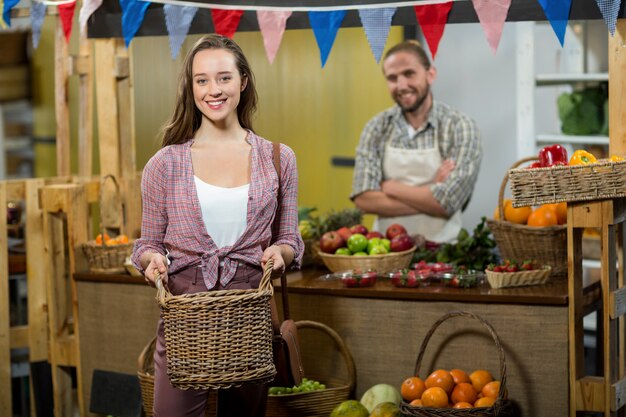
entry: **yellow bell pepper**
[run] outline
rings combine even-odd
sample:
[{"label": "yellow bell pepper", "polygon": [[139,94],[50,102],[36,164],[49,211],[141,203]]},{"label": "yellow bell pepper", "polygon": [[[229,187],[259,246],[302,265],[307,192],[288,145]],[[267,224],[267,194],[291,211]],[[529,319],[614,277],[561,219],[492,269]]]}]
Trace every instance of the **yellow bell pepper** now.
[{"label": "yellow bell pepper", "polygon": [[617,155],[613,155],[608,159],[612,162],[616,162],[623,161],[625,160],[625,158]]},{"label": "yellow bell pepper", "polygon": [[569,161],[569,165],[584,165],[596,162],[596,157],[592,154],[584,150],[576,150]]}]

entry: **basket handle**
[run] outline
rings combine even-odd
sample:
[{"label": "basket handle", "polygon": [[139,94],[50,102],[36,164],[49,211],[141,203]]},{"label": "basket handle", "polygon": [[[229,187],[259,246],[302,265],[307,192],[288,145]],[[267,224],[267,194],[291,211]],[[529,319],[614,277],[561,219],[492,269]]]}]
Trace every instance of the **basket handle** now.
[{"label": "basket handle", "polygon": [[[161,307],[165,307],[168,298],[173,297],[166,285],[164,285],[161,274],[157,270],[157,274],[155,280],[155,285],[157,289],[156,299]],[[272,271],[273,267],[273,259],[269,259],[266,264],[259,286],[259,290],[263,290],[263,291],[272,289],[271,278]]]},{"label": "basket handle", "polygon": [[147,367],[147,361],[151,361],[153,360],[152,356],[154,352],[156,344],[156,337],[154,337],[142,350],[138,358],[138,371],[144,371]]},{"label": "basket handle", "polygon": [[[503,204],[505,188],[508,181],[509,175],[508,170],[507,170],[502,181],[499,191],[498,200],[498,208],[501,221],[504,221],[504,209]],[[529,156],[531,157],[526,157],[519,160],[512,165],[509,169],[513,169],[525,163],[533,161],[537,161],[540,159],[536,156]]]},{"label": "basket handle", "polygon": [[489,331],[498,349],[499,357],[500,373],[501,377],[500,380],[501,384],[498,396],[497,401],[503,401],[504,399],[506,384],[506,369],[505,356],[500,339],[492,325],[480,316],[471,312],[461,311],[454,311],[444,315],[436,321],[426,335],[422,342],[417,360],[416,362],[414,375],[419,376],[421,364],[427,344],[437,328],[446,320],[456,317],[467,317],[475,319],[482,323]]},{"label": "basket handle", "polygon": [[[103,210],[102,212],[103,204],[103,195],[104,185],[108,179],[112,180],[115,187],[115,191],[116,195],[120,196],[121,201],[120,188],[119,184],[114,175],[108,174],[103,176],[100,182],[100,186],[98,191],[99,203],[100,227],[100,231],[102,238],[101,246],[106,246],[104,237],[105,233],[105,229],[103,219]],[[123,227],[125,219],[123,204],[122,205],[122,227]]]},{"label": "basket handle", "polygon": [[356,369],[354,360],[344,341],[335,330],[322,323],[308,320],[296,321],[295,323],[298,329],[310,328],[311,329],[316,329],[326,333],[332,339],[336,346],[340,351],[344,359],[350,381],[349,385],[350,387],[350,396],[354,394],[354,390],[356,386]]}]

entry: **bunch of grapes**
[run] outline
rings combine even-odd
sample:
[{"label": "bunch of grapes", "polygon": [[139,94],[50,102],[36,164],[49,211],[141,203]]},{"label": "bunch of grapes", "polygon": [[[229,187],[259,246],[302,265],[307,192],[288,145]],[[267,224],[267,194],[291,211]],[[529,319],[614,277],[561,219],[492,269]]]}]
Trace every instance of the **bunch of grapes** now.
[{"label": "bunch of grapes", "polygon": [[269,395],[280,395],[300,393],[326,389],[326,386],[318,381],[303,378],[300,384],[296,386],[290,387],[269,387]]}]

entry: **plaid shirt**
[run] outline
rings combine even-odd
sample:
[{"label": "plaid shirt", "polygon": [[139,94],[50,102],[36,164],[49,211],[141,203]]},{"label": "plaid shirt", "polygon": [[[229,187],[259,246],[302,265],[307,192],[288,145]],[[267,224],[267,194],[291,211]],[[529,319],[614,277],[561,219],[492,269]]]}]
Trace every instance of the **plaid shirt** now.
[{"label": "plaid shirt", "polygon": [[384,149],[387,142],[394,147],[408,149],[427,149],[437,146],[443,160],[450,159],[455,160],[456,166],[445,182],[430,185],[434,197],[444,207],[448,214],[452,214],[461,209],[472,193],[477,177],[482,156],[480,134],[475,122],[467,116],[442,103],[434,101],[426,124],[410,138],[408,131],[408,126],[400,107],[396,105],[378,114],[367,123],[361,135],[359,144],[356,149],[356,154],[351,199],[368,190],[380,190],[383,177],[382,169]]},{"label": "plaid shirt", "polygon": [[[246,229],[234,245],[218,248],[206,231],[195,186],[190,147],[194,140],[162,148],[149,160],[144,169],[142,179],[142,191],[143,205],[141,238],[136,240],[132,257],[133,265],[143,272],[139,261],[142,254],[147,251],[157,252],[165,255],[167,249],[171,263],[168,272],[173,273],[194,265],[201,267],[205,284],[210,289],[216,285],[218,276],[222,285],[226,285],[235,275],[238,263],[259,265],[264,249],[273,244],[291,246],[295,255],[291,268],[300,268],[304,246],[298,228],[297,205],[298,180],[295,153],[285,145],[281,145],[281,166],[280,199],[277,195],[279,186],[277,173],[273,162],[272,143],[250,132],[246,139],[251,146],[251,174]],[[276,236],[272,236],[272,226],[279,202],[280,216]],[[218,269],[223,262],[221,274]]]}]

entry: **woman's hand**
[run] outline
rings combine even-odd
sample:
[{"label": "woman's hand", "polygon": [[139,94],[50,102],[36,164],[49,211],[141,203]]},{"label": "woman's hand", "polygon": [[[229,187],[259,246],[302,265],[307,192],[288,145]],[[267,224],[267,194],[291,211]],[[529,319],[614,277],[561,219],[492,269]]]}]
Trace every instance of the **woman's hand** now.
[{"label": "woman's hand", "polygon": [[270,245],[264,252],[261,261],[261,265],[263,269],[264,269],[267,262],[271,259],[273,260],[273,267],[272,276],[279,276],[283,274],[285,270],[285,260],[284,260],[281,247],[274,245]]},{"label": "woman's hand", "polygon": [[160,273],[163,284],[167,284],[168,280],[167,268],[166,264],[167,264],[166,258],[162,255],[157,253],[152,253],[148,264],[145,268],[144,276],[146,281],[150,286],[155,287],[155,282],[156,278]]}]

